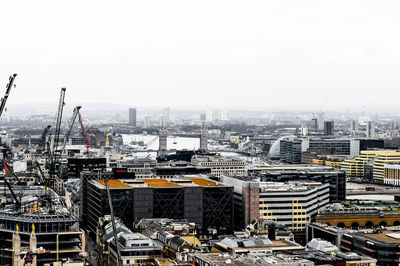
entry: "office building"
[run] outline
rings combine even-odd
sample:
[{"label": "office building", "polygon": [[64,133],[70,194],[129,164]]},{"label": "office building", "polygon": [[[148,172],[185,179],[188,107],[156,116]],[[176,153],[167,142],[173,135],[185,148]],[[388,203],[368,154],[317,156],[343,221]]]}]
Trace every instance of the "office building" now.
[{"label": "office building", "polygon": [[145,116],[144,117],[144,126],[142,127],[146,128],[150,128],[151,124],[151,116],[147,115]]},{"label": "office building", "polygon": [[231,157],[200,155],[196,155],[192,157],[191,163],[196,166],[200,166],[208,168],[211,168],[211,175],[219,178],[222,174],[231,176],[234,175],[240,175],[238,176],[244,175],[246,171],[246,167],[248,163],[244,160],[240,158],[236,157]]},{"label": "office building", "polygon": [[[108,180],[114,207],[114,213],[118,217],[127,225],[144,218],[159,218],[186,219],[190,222],[195,223],[199,232],[208,232],[209,229],[214,229],[221,233],[228,233],[233,231],[233,188],[204,178],[178,178],[174,179],[145,179],[123,180]],[[105,189],[104,180],[90,180],[88,184],[86,193],[88,202],[86,211],[87,213],[88,230],[93,233],[96,231],[97,223],[100,217],[110,213],[108,205],[106,187]]]},{"label": "office building", "polygon": [[260,182],[259,179],[248,177],[234,177],[222,176],[221,178],[223,183],[230,186],[234,186],[235,196],[234,200],[235,212],[235,227],[239,229],[244,228],[248,225],[255,219],[259,217],[268,220],[273,220],[293,231],[300,231],[305,230],[305,225],[310,222],[311,217],[315,216],[319,208],[326,206],[329,202],[329,184],[325,183],[301,181],[279,182]]},{"label": "office building", "polygon": [[333,135],[334,127],[334,122],[333,120],[331,121],[324,121],[324,135],[328,136]]},{"label": "office building", "polygon": [[347,156],[351,157],[359,155],[360,149],[360,145],[363,141],[356,139],[350,139],[314,138],[297,138],[293,139],[283,139],[279,140],[280,142],[279,152],[281,161],[291,164],[297,164],[301,163],[302,159],[302,152],[306,152],[309,150],[322,152],[328,154],[332,154],[340,156]]},{"label": "office building", "polygon": [[129,125],[136,127],[137,123],[137,112],[136,108],[130,108],[129,111]]},{"label": "office building", "polygon": [[147,157],[130,157],[119,160],[117,160],[117,167],[120,168],[124,168],[126,169],[128,173],[130,173],[134,174],[135,178],[152,178],[154,177],[153,170],[156,165],[156,161]]},{"label": "office building", "polygon": [[249,168],[247,171],[249,176],[255,178],[259,178],[261,182],[274,181],[284,182],[289,181],[310,181],[330,184],[329,195],[330,193],[330,202],[339,202],[346,199],[346,172],[342,170],[337,170],[332,167],[324,166],[302,165],[268,165],[264,166],[260,166]]},{"label": "office building", "polygon": [[367,121],[366,124],[366,137],[369,138],[374,139],[375,137],[375,122],[373,121]]},{"label": "office building", "polygon": [[165,122],[168,123],[170,122],[170,108],[168,107],[166,108],[164,108],[163,111],[163,115],[165,118]]},{"label": "office building", "polygon": [[384,165],[384,179],[383,183],[386,184],[396,186],[400,186],[400,164],[388,164]]},{"label": "office building", "polygon": [[324,130],[324,126],[325,118],[324,112],[320,112],[322,113],[319,113],[318,122],[318,129],[320,130]]},{"label": "office building", "polygon": [[[362,151],[359,157],[356,157],[350,160],[345,160],[341,165],[341,169],[346,171],[348,177],[353,178],[359,178],[381,183],[384,183],[385,171],[385,165],[395,163],[400,163],[400,152],[392,150],[373,150],[369,151]],[[390,172],[389,170],[386,172],[389,177]],[[393,171],[394,175],[397,172]],[[390,177],[386,182],[389,182]]]},{"label": "office building", "polygon": [[359,125],[358,120],[352,120],[351,123],[350,127],[350,131],[352,134],[353,135],[357,135],[359,131]]}]

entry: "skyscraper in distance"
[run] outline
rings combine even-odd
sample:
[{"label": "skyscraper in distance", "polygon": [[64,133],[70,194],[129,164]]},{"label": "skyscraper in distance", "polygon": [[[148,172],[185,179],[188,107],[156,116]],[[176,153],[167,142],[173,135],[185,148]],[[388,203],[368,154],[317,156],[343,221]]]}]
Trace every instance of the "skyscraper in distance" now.
[{"label": "skyscraper in distance", "polygon": [[164,108],[163,111],[163,115],[165,118],[166,123],[168,123],[170,120],[170,108],[168,107],[166,108]]},{"label": "skyscraper in distance", "polygon": [[129,125],[134,126],[136,127],[137,115],[137,113],[136,108],[130,108],[129,111]]}]

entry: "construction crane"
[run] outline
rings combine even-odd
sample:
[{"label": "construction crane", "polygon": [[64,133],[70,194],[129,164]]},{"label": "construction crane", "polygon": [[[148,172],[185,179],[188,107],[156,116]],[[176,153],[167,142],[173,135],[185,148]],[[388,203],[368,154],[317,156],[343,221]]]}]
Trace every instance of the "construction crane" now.
[{"label": "construction crane", "polygon": [[83,123],[80,112],[78,114],[78,121],[81,127],[83,136],[84,136],[85,141],[86,145],[86,153],[89,154],[89,148],[93,148],[93,147],[90,142],[90,141],[87,136],[86,133]]},{"label": "construction crane", "polygon": [[6,103],[12,87],[14,83],[15,79],[17,75],[18,74],[13,74],[13,75],[9,77],[9,82],[6,87],[6,91],[4,96],[5,97],[1,98],[0,109],[0,118],[5,108]]},{"label": "construction crane", "polygon": [[59,103],[56,120],[55,129],[54,140],[51,153],[50,160],[50,171],[55,171],[55,167],[57,159],[56,149],[57,149],[59,141],[60,130],[61,126],[62,116],[63,110],[65,103],[64,101],[66,88],[64,86],[61,90],[60,94]]},{"label": "construction crane", "polygon": [[110,210],[112,222],[113,231],[115,247],[116,247],[117,253],[118,258],[117,258],[119,266],[122,266],[122,263],[120,251],[118,246],[117,235],[115,220],[113,208],[110,191],[108,182],[108,178],[104,180],[106,189],[107,190],[108,202]]},{"label": "construction crane", "polygon": [[[6,176],[5,175],[3,179],[13,197],[14,198],[17,210],[19,210],[21,205],[21,201],[20,200],[16,195],[13,190],[11,185],[6,178]],[[16,182],[16,184],[23,184],[16,174],[14,173],[5,160],[1,159],[2,164],[4,165],[5,173],[11,173]]]},{"label": "construction crane", "polygon": [[46,150],[46,139],[48,132],[51,127],[51,125],[47,125],[49,126],[45,127],[43,131],[41,136],[40,141],[38,148],[39,149],[43,151],[44,153]]},{"label": "construction crane", "polygon": [[44,184],[46,179],[44,174],[40,166],[40,165],[37,160],[34,160],[34,166],[38,169],[40,176],[39,174],[40,183],[43,184]]},{"label": "construction crane", "polygon": [[65,147],[71,133],[77,116],[78,116],[81,106],[76,106],[73,111],[73,114],[68,124],[67,130],[64,136],[64,140],[63,145],[61,149],[60,154],[63,154]]},{"label": "construction crane", "polygon": [[4,179],[3,179],[12,195],[12,197],[13,197],[15,201],[16,209],[19,210],[21,206],[21,202],[20,200],[14,192],[11,185],[10,184],[6,179],[5,177]]},{"label": "construction crane", "polygon": [[2,163],[4,167],[6,174],[10,173],[11,175],[14,179],[18,185],[23,184],[25,183],[20,180],[20,179],[9,166],[7,162],[3,159],[0,159],[0,160]]}]

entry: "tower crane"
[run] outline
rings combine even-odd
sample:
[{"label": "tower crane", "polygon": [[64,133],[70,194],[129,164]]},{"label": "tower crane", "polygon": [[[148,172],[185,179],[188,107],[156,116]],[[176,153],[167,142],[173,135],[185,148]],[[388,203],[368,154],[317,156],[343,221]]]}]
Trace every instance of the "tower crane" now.
[{"label": "tower crane", "polygon": [[78,114],[78,121],[81,127],[83,136],[84,136],[85,141],[86,145],[86,149],[87,149],[86,153],[89,154],[89,148],[93,148],[93,147],[90,142],[90,141],[87,136],[86,133],[83,123],[80,112]]},{"label": "tower crane", "polygon": [[17,75],[18,74],[13,74],[13,75],[9,77],[9,82],[6,87],[6,91],[4,96],[5,97],[1,98],[0,109],[0,118],[5,108],[6,103],[12,87],[14,83],[15,79]]},{"label": "tower crane", "polygon": [[68,124],[67,130],[64,136],[64,140],[63,145],[61,149],[60,154],[62,154],[63,153],[67,142],[71,133],[77,116],[78,116],[81,106],[76,106],[73,111],[73,114]]},{"label": "tower crane", "polygon": [[51,153],[50,160],[50,171],[54,171],[57,159],[56,149],[57,149],[59,141],[59,137],[61,125],[62,117],[63,110],[65,103],[64,101],[66,88],[65,87],[61,88],[61,89],[57,114],[55,128],[54,140]]},{"label": "tower crane", "polygon": [[118,246],[117,235],[115,220],[112,202],[111,197],[110,189],[109,188],[108,179],[105,179],[104,182],[105,182],[105,186],[107,191],[108,201],[109,206],[111,215],[112,223],[113,230],[114,240],[117,252],[117,257],[118,265],[121,266],[122,266],[122,263],[120,251]]},{"label": "tower crane", "polygon": [[12,176],[18,185],[25,183],[20,180],[20,179],[9,166],[5,160],[4,159],[0,159],[0,160],[3,165],[6,172],[7,175],[7,173],[6,168],[10,174],[11,173]]}]

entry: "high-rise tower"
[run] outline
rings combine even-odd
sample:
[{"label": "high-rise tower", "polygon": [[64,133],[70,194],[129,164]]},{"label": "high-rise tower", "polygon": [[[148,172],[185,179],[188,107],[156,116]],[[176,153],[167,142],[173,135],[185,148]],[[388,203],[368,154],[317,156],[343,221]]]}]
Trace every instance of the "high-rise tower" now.
[{"label": "high-rise tower", "polygon": [[202,124],[200,138],[200,150],[206,151],[208,148],[208,128],[206,123],[204,121]]},{"label": "high-rise tower", "polygon": [[170,108],[168,107],[163,109],[163,114],[165,118],[167,124],[168,122],[169,124],[170,118]]},{"label": "high-rise tower", "polygon": [[135,126],[136,128],[136,123],[137,119],[136,119],[137,117],[136,108],[130,108],[129,111],[129,123],[131,126]]},{"label": "high-rise tower", "polygon": [[367,121],[366,124],[366,137],[369,138],[375,138],[375,125],[374,121]]}]

